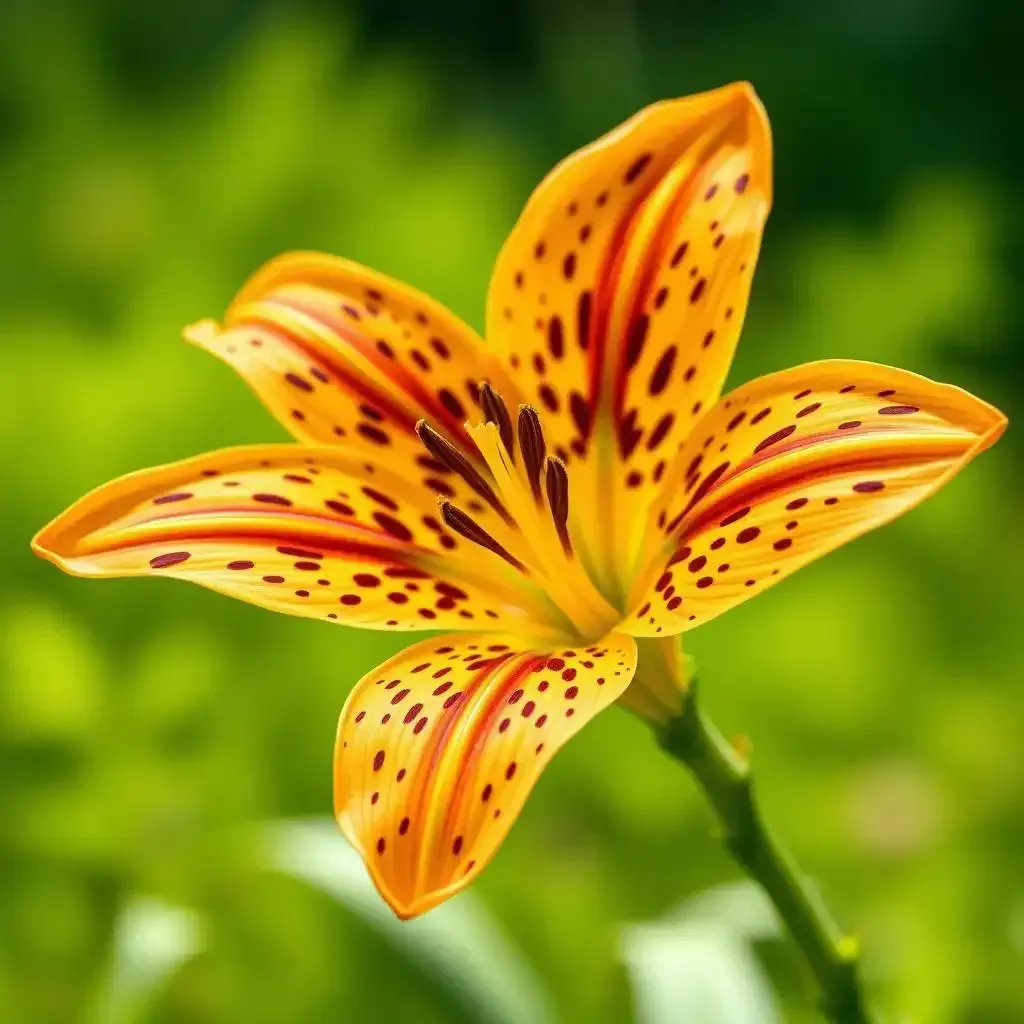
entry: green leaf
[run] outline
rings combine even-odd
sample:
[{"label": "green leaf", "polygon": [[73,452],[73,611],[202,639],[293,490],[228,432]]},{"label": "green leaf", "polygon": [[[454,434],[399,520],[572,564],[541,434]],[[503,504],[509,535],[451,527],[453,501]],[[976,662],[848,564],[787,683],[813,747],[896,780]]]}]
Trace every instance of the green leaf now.
[{"label": "green leaf", "polygon": [[472,893],[463,892],[422,917],[406,923],[398,920],[376,892],[358,855],[328,819],[275,822],[264,828],[269,863],[277,870],[300,879],[322,890],[378,931],[408,957],[446,980],[478,1021],[499,1024],[539,1024],[555,1020],[547,997],[530,967]]},{"label": "green leaf", "polygon": [[660,921],[627,926],[622,935],[621,953],[634,987],[637,1024],[668,1024],[690,1020],[702,1024],[776,1024],[780,1019],[763,972],[749,946],[751,940],[778,935],[778,926],[774,912],[761,891],[753,885],[741,883],[706,891]]},{"label": "green leaf", "polygon": [[129,1024],[142,1019],[145,1012],[155,1001],[167,980],[186,962],[201,951],[205,943],[203,922],[195,912],[165,904],[157,900],[142,897],[131,900],[122,912],[116,927],[110,967],[101,984],[90,1019],[95,1024]]}]

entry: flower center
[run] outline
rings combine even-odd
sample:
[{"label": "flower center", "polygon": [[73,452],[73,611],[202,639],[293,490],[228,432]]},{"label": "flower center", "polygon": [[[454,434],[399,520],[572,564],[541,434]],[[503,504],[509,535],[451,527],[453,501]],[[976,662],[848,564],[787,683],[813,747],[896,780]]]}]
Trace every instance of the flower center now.
[{"label": "flower center", "polygon": [[540,589],[571,624],[576,639],[593,640],[602,638],[622,615],[600,593],[574,550],[571,526],[569,473],[560,458],[548,454],[540,417],[534,406],[520,405],[514,422],[501,396],[486,383],[480,387],[484,422],[466,427],[488,471],[484,472],[453,443],[424,420],[417,425],[417,432],[428,453],[465,481],[474,492],[496,512],[499,520],[486,530],[474,516],[447,499],[439,499],[440,515],[447,526],[464,538],[504,560],[522,576],[524,585]]}]

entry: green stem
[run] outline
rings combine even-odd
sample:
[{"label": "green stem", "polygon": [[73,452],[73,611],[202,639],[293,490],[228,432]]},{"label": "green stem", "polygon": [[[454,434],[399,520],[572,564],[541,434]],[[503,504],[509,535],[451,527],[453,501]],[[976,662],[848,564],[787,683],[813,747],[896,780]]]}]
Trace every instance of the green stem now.
[{"label": "green stem", "polygon": [[763,821],[755,798],[749,764],[731,746],[697,706],[695,681],[691,681],[681,714],[668,722],[660,736],[665,750],[688,767],[708,797],[721,822],[727,849],[740,866],[763,887],[805,958],[821,990],[823,1010],[834,1024],[870,1024],[872,1019],[864,999],[858,977],[858,951],[855,937],[845,937],[814,888],[810,885],[784,846]]}]

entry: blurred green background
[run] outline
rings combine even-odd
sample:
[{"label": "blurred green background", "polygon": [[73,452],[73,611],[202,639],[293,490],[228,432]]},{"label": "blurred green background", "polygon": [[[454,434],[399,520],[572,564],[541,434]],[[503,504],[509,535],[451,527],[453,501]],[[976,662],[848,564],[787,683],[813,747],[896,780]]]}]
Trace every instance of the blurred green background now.
[{"label": "blurred green background", "polygon": [[[96,583],[69,578],[30,556],[28,537],[73,499],[115,474],[220,446],[283,436],[232,372],[178,339],[182,324],[221,311],[246,274],[278,251],[309,246],[343,254],[415,283],[479,326],[491,261],[531,188],[555,161],[652,101],[747,78],[756,84],[774,124],[778,192],[733,382],[812,358],[874,358],[963,385],[1020,418],[1024,294],[1022,5],[949,0],[652,5],[621,0],[478,3],[356,0],[6,3],[0,6],[0,448],[6,482],[0,574],[0,1022],[89,1021],[117,956],[118,918],[136,895],[190,908],[205,921],[206,946],[168,979],[141,1019],[170,1022],[475,1021],[483,1017],[361,916],[281,872],[263,871],[250,834],[254,822],[330,813],[330,758],[336,718],[350,684],[397,645],[396,639],[275,616],[195,588],[149,580]],[[709,710],[725,730],[752,738],[762,802],[843,921],[863,936],[869,984],[891,1021],[980,1024],[1024,1021],[1024,824],[1021,443],[1015,430],[925,506],[689,636]],[[616,709],[601,717],[558,757],[471,898],[528,966],[560,1022],[626,1022],[637,1010],[619,945],[625,923],[656,919],[687,897],[736,878],[697,791],[636,721]],[[814,996],[790,945],[764,940],[755,950],[784,1020],[815,1021]]]}]

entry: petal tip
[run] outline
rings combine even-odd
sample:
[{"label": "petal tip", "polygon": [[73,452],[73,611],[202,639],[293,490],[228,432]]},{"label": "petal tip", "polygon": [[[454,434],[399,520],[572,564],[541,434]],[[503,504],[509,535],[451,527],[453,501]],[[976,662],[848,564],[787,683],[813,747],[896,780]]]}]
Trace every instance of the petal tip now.
[{"label": "petal tip", "polygon": [[88,563],[76,549],[74,541],[69,542],[68,519],[69,510],[64,511],[34,535],[30,542],[31,551],[38,557],[52,564],[67,574],[78,577],[96,576],[102,574],[94,570],[90,571]]},{"label": "petal tip", "polygon": [[431,910],[463,887],[470,879],[462,880],[453,887],[413,895],[408,898],[400,898],[389,884],[387,877],[378,867],[359,841],[358,836],[347,815],[342,811],[336,810],[335,819],[337,826],[359,855],[366,866],[367,872],[375,890],[397,919],[404,922],[412,920]]},{"label": "petal tip", "polygon": [[746,80],[737,80],[722,87],[723,92],[730,98],[733,98],[747,105],[761,107],[761,102],[755,88],[752,83]]},{"label": "petal tip", "polygon": [[52,549],[47,545],[47,540],[53,524],[51,523],[39,530],[30,540],[30,547],[32,551],[36,556],[52,562],[56,560],[56,556]]},{"label": "petal tip", "polygon": [[772,137],[770,121],[765,107],[752,82],[740,79],[694,98],[709,100],[716,118],[737,127],[754,151],[754,174],[765,197],[766,204],[763,215],[766,219],[772,200]]},{"label": "petal tip", "polygon": [[989,406],[993,417],[993,423],[984,434],[982,438],[983,448],[987,448],[994,444],[1002,435],[1009,425],[1009,420],[1006,414],[994,406]]},{"label": "petal tip", "polygon": [[964,462],[972,460],[993,446],[999,439],[1005,431],[1008,425],[1008,418],[998,409],[985,403],[986,407],[985,411],[989,414],[990,420],[988,425],[978,430],[977,439]]},{"label": "petal tip", "polygon": [[463,890],[478,874],[477,870],[441,888],[418,893],[407,901],[399,900],[388,887],[383,878],[370,865],[370,873],[374,886],[395,917],[404,922],[413,920],[426,914]]},{"label": "petal tip", "polygon": [[182,336],[188,342],[203,348],[209,348],[220,331],[219,323],[211,318],[204,318],[185,326],[182,330]]},{"label": "petal tip", "polygon": [[36,556],[50,562],[66,572],[72,572],[66,556],[71,552],[61,552],[61,540],[66,534],[66,522],[69,510],[65,510],[40,529],[30,540],[30,548]]}]

